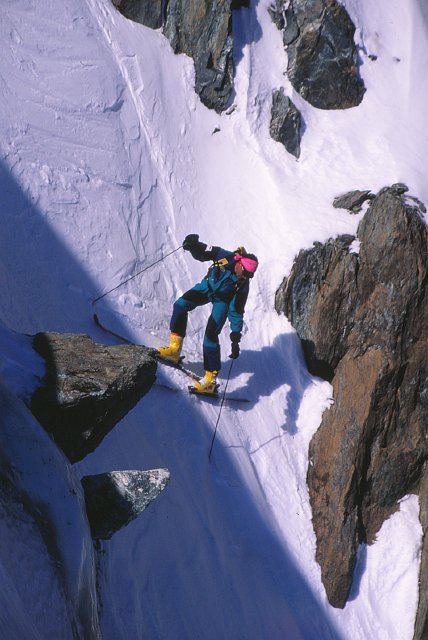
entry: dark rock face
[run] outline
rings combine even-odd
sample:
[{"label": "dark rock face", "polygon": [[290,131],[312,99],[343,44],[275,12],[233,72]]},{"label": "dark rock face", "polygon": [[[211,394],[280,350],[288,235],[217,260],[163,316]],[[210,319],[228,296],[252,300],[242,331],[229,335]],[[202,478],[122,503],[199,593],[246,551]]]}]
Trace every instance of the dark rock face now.
[{"label": "dark rock face", "polygon": [[46,375],[41,386],[33,395],[31,408],[33,413],[62,449],[71,462],[76,462],[94,450],[105,436],[148,391],[155,380],[156,360],[150,349],[136,346],[107,346],[94,343],[87,335],[48,333],[39,333],[34,338],[34,348],[46,361]]},{"label": "dark rock face", "polygon": [[146,471],[114,471],[93,476],[87,476],[81,479],[85,495],[86,507],[93,539],[110,539],[114,533],[136,518],[159,494],[165,488],[169,481],[170,475],[166,469],[157,469]]},{"label": "dark rock face", "polygon": [[281,31],[286,27],[285,10],[285,4],[286,4],[285,0],[274,0],[268,9],[269,14],[276,27]]},{"label": "dark rock face", "polygon": [[338,208],[342,208],[347,210],[351,213],[356,213],[360,212],[364,203],[368,200],[372,200],[374,196],[370,191],[366,190],[355,190],[350,192],[349,192],[335,198],[333,202],[333,207]]},{"label": "dark rock face", "polygon": [[[336,367],[345,353],[346,335],[350,330],[350,323],[357,297],[355,274],[358,262],[357,257],[349,253],[349,247],[355,237],[346,235],[330,241],[323,245],[317,242],[312,250],[300,252],[296,260],[289,278],[283,282],[276,294],[275,308],[279,312],[285,312],[300,337],[309,371],[313,374],[331,381]],[[350,291],[348,295],[337,295],[345,277]]]},{"label": "dark rock face", "polygon": [[397,501],[410,492],[417,492],[427,454],[426,425],[428,421],[428,385],[427,228],[417,209],[395,184],[394,188],[384,189],[376,196],[357,229],[362,250],[358,256],[348,252],[350,237],[342,237],[300,253],[288,280],[281,285],[276,297],[276,308],[287,315],[301,338],[309,370],[333,382],[334,404],[324,413],[321,426],[310,443],[308,482],[317,542],[317,556],[329,600],[335,607],[343,607],[348,597],[358,544],[362,542],[371,543],[384,520],[398,508]]},{"label": "dark rock face", "polygon": [[[322,109],[344,109],[356,106],[361,103],[365,90],[364,85],[358,74],[358,60],[357,51],[353,40],[355,28],[345,8],[335,0],[292,0],[285,13],[286,24],[283,35],[288,55],[288,76],[295,90],[313,106]],[[278,8],[275,16],[281,15]]]},{"label": "dark rock face", "polygon": [[207,0],[203,2],[199,0],[169,0],[167,8],[164,33],[168,38],[175,53],[184,53],[192,57],[195,63],[195,89],[200,97],[202,103],[218,112],[222,112],[229,104],[233,89],[233,51],[231,0]]},{"label": "dark rock face", "polygon": [[273,93],[270,129],[270,134],[272,138],[278,142],[282,143],[288,152],[298,159],[300,155],[301,127],[302,122],[300,113],[290,99],[284,93],[283,88]]},{"label": "dark rock face", "polygon": [[139,23],[156,30],[162,26],[163,18],[163,0],[113,0],[113,3],[125,17]]},{"label": "dark rock face", "polygon": [[233,55],[232,11],[249,6],[249,0],[112,0],[118,9],[127,17],[146,26],[156,29],[162,27],[164,35],[168,38],[175,53],[183,53],[193,58],[195,65],[195,89],[204,105],[220,113],[228,107],[232,99],[234,70]]}]

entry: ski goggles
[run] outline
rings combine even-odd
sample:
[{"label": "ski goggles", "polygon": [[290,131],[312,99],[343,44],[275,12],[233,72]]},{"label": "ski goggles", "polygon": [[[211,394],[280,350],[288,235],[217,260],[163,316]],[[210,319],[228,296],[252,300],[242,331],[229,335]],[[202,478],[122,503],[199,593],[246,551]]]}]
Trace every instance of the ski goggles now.
[{"label": "ski goggles", "polygon": [[241,262],[241,263],[244,268],[246,272],[252,275],[254,274],[258,266],[258,262],[257,261],[247,257],[238,255],[234,255],[236,256],[234,258],[236,262]]}]

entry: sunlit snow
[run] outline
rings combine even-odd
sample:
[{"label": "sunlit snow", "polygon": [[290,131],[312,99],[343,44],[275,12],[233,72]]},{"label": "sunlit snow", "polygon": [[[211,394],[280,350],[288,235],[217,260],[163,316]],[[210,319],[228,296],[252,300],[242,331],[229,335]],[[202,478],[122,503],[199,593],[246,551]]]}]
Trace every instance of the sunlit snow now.
[{"label": "sunlit snow", "polygon": [[[412,637],[416,606],[421,533],[416,496],[409,496],[383,526],[374,545],[360,549],[351,598],[343,611],[329,606],[317,566],[306,480],[308,444],[331,400],[332,386],[307,374],[298,338],[286,318],[274,312],[274,295],[300,249],[343,233],[355,234],[362,213],[355,215],[332,207],[333,198],[351,189],[370,189],[373,193],[398,181],[408,184],[409,193],[427,204],[428,14],[422,0],[344,0],[356,27],[366,93],[360,107],[344,111],[319,111],[294,92],[285,75],[287,60],[280,36],[267,11],[271,0],[260,0],[234,14],[236,77],[235,109],[220,116],[204,107],[193,90],[194,63],[184,55],[176,56],[162,34],[124,19],[109,0],[15,0],[2,6],[0,21],[1,55],[0,164],[2,226],[0,235],[1,321],[11,329],[28,335],[43,330],[89,333],[96,341],[110,341],[91,321],[94,310],[116,331],[141,344],[156,346],[166,341],[173,299],[203,277],[206,268],[181,249],[93,305],[91,301],[177,248],[188,233],[198,233],[203,241],[230,249],[243,245],[261,259],[247,305],[241,357],[234,364],[228,390],[251,399],[247,405],[224,405],[210,463],[207,454],[220,407],[187,395],[184,374],[159,366],[158,383],[103,442],[96,452],[75,467],[83,475],[119,469],[169,468],[171,484],[142,516],[102,545],[101,565],[102,633],[106,640],[146,638],[168,640],[299,640],[406,640]],[[282,86],[302,113],[306,125],[298,161],[268,136],[272,90]],[[40,373],[40,361],[29,356],[27,337],[15,344],[7,330],[1,330],[1,377],[7,376],[16,359],[29,373],[15,376],[8,387],[24,397]],[[209,308],[192,313],[185,343],[186,361],[201,367],[201,345]],[[32,544],[16,580],[32,580],[36,590],[46,578]],[[228,328],[222,333],[223,385],[230,369]],[[37,632],[47,638],[43,625]]]}]

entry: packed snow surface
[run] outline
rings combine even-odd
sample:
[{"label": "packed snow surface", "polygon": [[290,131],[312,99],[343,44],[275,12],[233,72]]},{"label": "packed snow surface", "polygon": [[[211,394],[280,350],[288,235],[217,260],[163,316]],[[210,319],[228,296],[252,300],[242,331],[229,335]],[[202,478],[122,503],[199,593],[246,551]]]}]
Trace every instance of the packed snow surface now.
[{"label": "packed snow surface", "polygon": [[[427,11],[422,1],[372,0],[343,2],[355,23],[366,93],[360,107],[344,111],[320,111],[307,104],[293,90],[284,74],[287,60],[280,36],[267,11],[271,0],[260,0],[234,14],[236,73],[234,110],[220,115],[206,109],[193,91],[194,65],[187,56],[175,56],[163,35],[123,18],[109,0],[15,0],[2,7],[0,77],[2,90],[0,166],[2,229],[0,236],[1,320],[14,331],[32,335],[41,330],[85,332],[101,342],[109,339],[90,321],[94,310],[115,330],[143,345],[158,346],[166,341],[173,299],[203,277],[206,268],[181,249],[158,261],[179,247],[187,233],[198,233],[204,242],[232,249],[242,245],[259,256],[260,267],[251,285],[241,356],[231,371],[228,393],[248,397],[249,404],[224,404],[210,462],[208,452],[220,405],[188,396],[185,391],[188,380],[182,373],[159,366],[157,385],[77,469],[82,475],[117,469],[169,468],[172,478],[167,489],[140,518],[105,543],[101,560],[102,634],[106,640],[130,639],[361,640],[410,640],[415,616],[421,534],[417,499],[410,495],[383,526],[374,545],[360,549],[350,601],[342,611],[328,605],[317,564],[306,481],[308,444],[331,400],[331,385],[307,374],[298,338],[286,318],[274,312],[274,294],[300,249],[343,233],[354,234],[361,216],[332,208],[333,197],[352,189],[378,189],[399,181],[408,184],[411,194],[428,204],[427,165]],[[268,136],[272,90],[282,86],[302,113],[306,125],[299,162]],[[3,331],[1,377],[22,348],[18,362],[28,362],[28,375],[19,374],[8,386],[25,396],[41,363],[30,359],[26,340],[18,344]],[[186,360],[201,370],[201,344],[209,308],[193,312],[185,344]],[[43,573],[29,555],[18,579],[43,580]],[[228,329],[222,333],[223,386],[230,371]],[[94,306],[90,302],[152,264],[156,265],[104,297]]]}]

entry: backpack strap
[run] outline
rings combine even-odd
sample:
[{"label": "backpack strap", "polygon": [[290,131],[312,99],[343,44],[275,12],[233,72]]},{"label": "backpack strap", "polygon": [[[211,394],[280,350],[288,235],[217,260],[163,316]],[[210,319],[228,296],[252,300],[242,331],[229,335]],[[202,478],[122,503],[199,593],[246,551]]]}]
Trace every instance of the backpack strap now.
[{"label": "backpack strap", "polygon": [[226,271],[226,267],[232,262],[231,260],[225,257],[220,259],[213,262],[210,266],[208,270],[207,276],[209,275],[211,271],[215,268],[219,268],[221,272],[225,272]]},{"label": "backpack strap", "polygon": [[228,265],[230,261],[228,258],[222,258],[214,262],[212,266],[218,267],[222,270],[225,270],[226,265]]}]

